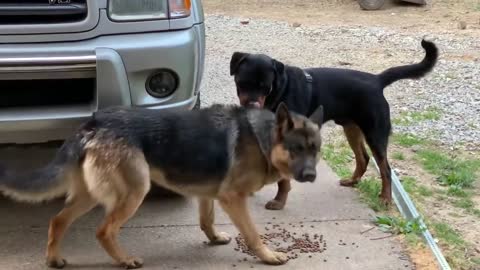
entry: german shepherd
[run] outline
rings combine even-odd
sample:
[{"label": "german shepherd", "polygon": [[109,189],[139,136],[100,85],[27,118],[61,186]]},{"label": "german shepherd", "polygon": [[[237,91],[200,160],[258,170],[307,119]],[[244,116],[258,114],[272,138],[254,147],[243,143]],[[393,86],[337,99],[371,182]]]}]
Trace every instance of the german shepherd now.
[{"label": "german shepherd", "polygon": [[[334,120],[336,124],[343,126],[344,132],[355,156],[356,167],[352,177],[340,181],[341,186],[353,186],[357,184],[365,172],[370,158],[365,148],[364,141],[368,144],[380,169],[382,181],[382,189],[380,197],[386,204],[391,204],[391,170],[387,158],[387,149],[391,126],[389,105],[383,94],[385,87],[400,79],[416,79],[424,76],[434,68],[438,57],[438,51],[435,44],[426,40],[422,40],[421,44],[427,54],[420,63],[389,68],[378,75],[355,70],[334,68],[309,68],[304,70],[293,66],[288,66],[264,54],[252,54],[240,52],[233,52],[230,63],[230,74],[234,76],[238,97],[242,105],[264,108],[275,111],[281,102],[285,103],[290,110],[306,116],[311,115],[318,106],[323,105],[325,114],[324,121]],[[275,198],[266,204],[267,209],[276,210],[284,208],[291,187],[288,180],[278,181],[278,192]]]},{"label": "german shepherd", "polygon": [[313,182],[316,177],[316,162],[321,143],[320,130],[324,110],[320,106],[310,118],[289,112],[285,105],[280,105],[275,114],[267,110],[247,109],[236,106],[215,105],[208,108],[194,111],[163,111],[135,108],[112,108],[97,112],[70,138],[65,141],[52,161],[45,167],[30,173],[22,174],[4,169],[0,169],[0,191],[18,201],[38,202],[66,195],[66,204],[62,211],[50,221],[47,250],[47,266],[63,269],[67,262],[61,257],[59,248],[61,240],[70,224],[99,204],[106,209],[106,218],[95,234],[102,246],[115,261],[126,268],[140,268],[143,264],[143,259],[131,256],[122,249],[117,241],[117,236],[122,225],[136,212],[150,188],[151,181],[163,187],[184,195],[197,197],[199,202],[200,227],[212,244],[228,244],[232,238],[227,234],[214,229],[214,199],[218,200],[234,224],[246,240],[248,246],[264,263],[276,265],[287,262],[287,256],[283,253],[273,251],[263,244],[250,217],[247,207],[247,198],[251,192],[257,191],[267,184],[276,182],[282,178],[293,178],[301,182]]}]

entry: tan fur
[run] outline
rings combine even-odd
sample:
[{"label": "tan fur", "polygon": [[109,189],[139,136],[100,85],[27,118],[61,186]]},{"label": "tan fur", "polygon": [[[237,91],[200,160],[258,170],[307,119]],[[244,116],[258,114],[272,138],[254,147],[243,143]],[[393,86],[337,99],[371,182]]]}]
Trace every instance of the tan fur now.
[{"label": "tan fur", "polygon": [[286,262],[287,258],[286,254],[279,252],[275,252],[271,250],[264,244],[255,228],[247,209],[247,195],[243,193],[232,193],[228,194],[224,194],[219,200],[222,207],[245,239],[247,246],[263,261],[269,264],[282,264]]},{"label": "tan fur", "polygon": [[281,177],[285,179],[289,179],[293,178],[292,174],[290,172],[289,167],[290,157],[290,153],[280,144],[276,144],[273,148],[271,155],[272,164],[277,168],[280,173]]},{"label": "tan fur", "polygon": [[[147,163],[143,154],[140,150],[128,146],[122,140],[116,139],[107,130],[101,130],[85,144],[85,156],[79,168],[72,169],[67,176],[70,180],[68,203],[62,211],[50,221],[47,251],[47,265],[54,267],[63,267],[67,262],[61,258],[59,247],[62,239],[67,229],[76,219],[89,211],[98,204],[102,205],[106,210],[106,215],[104,220],[97,230],[97,238],[109,255],[118,263],[128,268],[136,268],[141,267],[143,263],[141,259],[130,255],[120,247],[117,238],[121,226],[131,218],[141,204],[150,187],[150,178],[157,184],[171,190],[190,196],[199,197],[200,226],[209,240],[214,244],[226,244],[232,239],[228,234],[216,231],[213,225],[214,221],[214,213],[213,200],[218,199],[223,207],[239,230],[244,235],[248,245],[262,261],[271,264],[280,264],[286,262],[286,256],[281,253],[271,251],[262,242],[248,213],[246,201],[249,194],[260,189],[265,185],[279,180],[280,176],[276,170],[271,168],[257,144],[248,144],[244,146],[241,157],[231,157],[232,167],[223,181],[201,181],[199,185],[182,185],[176,184],[175,179],[167,179],[161,169],[152,167]],[[288,156],[278,145],[277,153],[273,155],[275,164],[286,164]]]},{"label": "tan fur", "polygon": [[99,138],[94,138],[85,145],[86,155],[81,167],[72,171],[70,176],[72,183],[67,205],[58,215],[51,220],[49,231],[49,237],[47,251],[47,265],[54,267],[62,267],[66,264],[59,254],[59,245],[67,228],[76,219],[90,210],[98,204],[104,205],[106,212],[105,220],[97,232],[97,237],[104,248],[116,261],[128,267],[138,267],[142,264],[141,260],[129,256],[120,247],[116,238],[121,226],[135,213],[150,188],[150,176],[148,166],[142,153],[138,150],[127,147],[121,140],[105,139],[102,132],[98,133]]},{"label": "tan fur", "polygon": [[353,186],[358,183],[365,172],[367,168],[368,162],[366,156],[368,157],[367,151],[365,147],[365,139],[362,131],[357,125],[353,124],[343,125],[344,132],[349,144],[355,155],[356,162],[356,166],[353,175],[348,179],[342,179],[340,182],[341,185],[346,186]]}]

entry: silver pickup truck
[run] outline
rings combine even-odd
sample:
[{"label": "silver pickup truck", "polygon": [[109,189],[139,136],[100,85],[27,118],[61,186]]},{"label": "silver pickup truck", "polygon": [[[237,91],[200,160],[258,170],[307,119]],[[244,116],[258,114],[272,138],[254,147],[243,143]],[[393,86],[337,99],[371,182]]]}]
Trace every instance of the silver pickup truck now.
[{"label": "silver pickup truck", "polygon": [[155,109],[191,109],[199,105],[199,87],[203,73],[205,49],[205,32],[203,11],[200,0],[0,0],[0,143],[33,143],[64,139],[84,120],[98,109],[116,105],[139,106]]}]

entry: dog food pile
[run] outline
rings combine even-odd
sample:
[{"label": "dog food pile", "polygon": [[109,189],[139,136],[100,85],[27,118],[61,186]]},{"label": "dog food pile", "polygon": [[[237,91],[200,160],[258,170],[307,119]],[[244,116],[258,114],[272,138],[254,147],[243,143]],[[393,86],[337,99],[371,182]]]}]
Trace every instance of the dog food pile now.
[{"label": "dog food pile", "polygon": [[[278,224],[272,224],[274,225],[264,227],[267,233],[261,235],[263,242],[269,247],[279,252],[283,252],[287,254],[289,260],[293,260],[298,258],[299,254],[304,254],[323,253],[327,248],[327,244],[323,238],[323,235],[319,234],[314,234],[312,235],[308,233],[299,234],[290,231]],[[235,238],[236,242],[236,246],[235,251],[240,251],[245,254],[252,256],[256,259],[255,255],[248,249],[242,236],[240,234]],[[301,223],[297,226],[301,228],[305,226]],[[295,225],[289,224],[293,228],[297,227]],[[311,258],[312,254],[307,257]],[[246,261],[245,257],[244,261]]]}]

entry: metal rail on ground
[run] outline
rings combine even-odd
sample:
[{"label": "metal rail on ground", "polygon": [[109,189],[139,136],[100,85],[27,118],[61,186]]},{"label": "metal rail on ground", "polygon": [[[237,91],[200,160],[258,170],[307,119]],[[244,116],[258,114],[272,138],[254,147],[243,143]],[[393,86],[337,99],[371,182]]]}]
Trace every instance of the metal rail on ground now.
[{"label": "metal rail on ground", "polygon": [[[421,233],[424,239],[430,248],[434,255],[441,270],[451,270],[450,266],[443,255],[439,247],[436,243],[430,232],[418,212],[413,202],[410,198],[408,194],[403,187],[398,176],[396,174],[392,168],[391,172],[392,184],[392,192],[394,201],[398,209],[403,216],[407,219],[414,219],[419,218],[420,226],[426,229]],[[373,158],[372,159],[373,163],[376,168],[378,172],[380,172],[379,168],[377,164]]]}]

